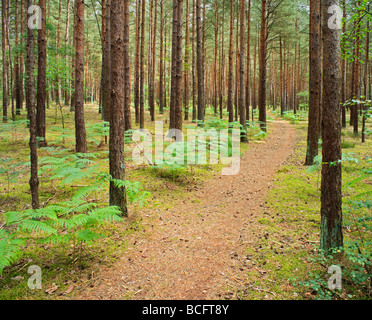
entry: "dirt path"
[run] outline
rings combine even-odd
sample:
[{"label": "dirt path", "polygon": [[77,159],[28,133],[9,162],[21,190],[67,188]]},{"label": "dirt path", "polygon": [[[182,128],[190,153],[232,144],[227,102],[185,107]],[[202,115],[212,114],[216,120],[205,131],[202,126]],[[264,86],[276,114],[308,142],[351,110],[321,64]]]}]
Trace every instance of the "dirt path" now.
[{"label": "dirt path", "polygon": [[295,143],[295,129],[284,121],[275,121],[271,133],[264,143],[252,144],[249,150],[242,156],[240,173],[235,176],[218,176],[196,192],[197,197],[201,200],[196,203],[176,203],[172,209],[159,213],[157,219],[152,219],[150,223],[155,224],[150,235],[132,243],[119,262],[111,268],[102,269],[99,279],[93,287],[85,290],[77,299],[199,299],[222,299],[227,286],[236,279],[247,278],[249,273],[241,267],[244,262],[244,248],[255,241],[259,227],[256,220],[266,212],[264,198],[271,185],[275,173],[293,151]]}]

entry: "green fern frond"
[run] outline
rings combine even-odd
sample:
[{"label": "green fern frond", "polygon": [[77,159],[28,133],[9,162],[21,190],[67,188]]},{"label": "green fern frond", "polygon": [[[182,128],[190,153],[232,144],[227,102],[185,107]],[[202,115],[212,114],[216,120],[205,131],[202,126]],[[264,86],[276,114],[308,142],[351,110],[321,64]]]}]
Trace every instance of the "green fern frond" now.
[{"label": "green fern frond", "polygon": [[120,216],[122,213],[119,207],[114,206],[110,206],[108,207],[102,208],[98,208],[94,210],[92,210],[89,214],[90,217],[98,221],[98,222],[102,222],[104,221],[112,223],[118,222],[122,222],[123,220]]},{"label": "green fern frond", "polygon": [[52,245],[61,244],[67,244],[72,240],[73,236],[72,234],[68,233],[67,234],[61,235],[51,235],[47,237],[40,239],[39,242],[43,244],[48,243]]},{"label": "green fern frond", "polygon": [[25,220],[20,223],[19,228],[22,230],[31,232],[40,233],[47,235],[53,234],[57,234],[57,230],[49,225],[41,221],[33,220]]},{"label": "green fern frond", "polygon": [[[5,212],[3,215],[5,219],[7,225],[10,225],[15,224],[20,222],[22,218],[22,213],[20,212],[12,211],[8,211],[10,212]],[[2,231],[1,229],[0,231]]]},{"label": "green fern frond", "polygon": [[20,250],[24,243],[21,239],[16,239],[13,235],[2,229],[0,229],[0,274],[1,276],[3,270],[6,266],[10,266],[13,262],[21,256],[22,251]]},{"label": "green fern frond", "polygon": [[80,188],[78,190],[75,194],[72,199],[75,200],[81,200],[85,199],[91,194],[98,191],[103,187],[103,183],[97,183],[95,184]]},{"label": "green fern frond", "polygon": [[96,233],[93,232],[87,229],[83,229],[85,230],[78,231],[76,234],[76,237],[78,241],[90,243],[91,241],[100,239],[104,237],[104,235]]}]

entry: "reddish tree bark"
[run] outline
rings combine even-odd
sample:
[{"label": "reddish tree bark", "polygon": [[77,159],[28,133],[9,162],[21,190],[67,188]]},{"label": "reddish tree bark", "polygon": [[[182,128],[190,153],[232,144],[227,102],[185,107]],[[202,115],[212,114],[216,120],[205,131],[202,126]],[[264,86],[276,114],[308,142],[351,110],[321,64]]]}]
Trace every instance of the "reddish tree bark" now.
[{"label": "reddish tree bark", "polygon": [[229,117],[229,122],[233,122],[234,121],[233,100],[233,45],[234,23],[234,1],[232,0],[230,2],[230,30],[229,51],[229,62],[228,83],[228,97],[227,106]]},{"label": "reddish tree bark", "polygon": [[85,128],[84,111],[84,5],[85,7],[84,0],[76,0],[76,13],[75,11],[76,19],[76,37],[75,42],[76,46],[75,57],[75,124],[75,130],[76,152],[82,153],[86,153],[87,151],[86,132]]},{"label": "reddish tree bark", "polygon": [[[128,15],[128,0],[111,0],[112,8],[116,8],[111,13],[111,49],[112,57],[111,80],[111,100],[109,154],[109,158],[110,174],[113,179],[123,181],[125,180],[124,145],[124,90],[123,91],[125,74],[123,66],[125,61],[124,54],[125,49],[124,40],[124,7]],[[109,199],[110,205],[119,207],[123,216],[127,216],[127,210],[126,193],[125,188],[112,181],[110,182]],[[123,2],[126,2],[125,7]]]},{"label": "reddish tree bark", "polygon": [[246,2],[245,0],[241,0],[240,5],[240,52],[239,59],[240,64],[239,91],[240,91],[239,96],[239,112],[240,124],[242,127],[241,142],[248,142],[247,134],[246,115],[246,109],[245,105],[246,101],[245,92],[245,28]]},{"label": "reddish tree bark", "polygon": [[314,163],[314,159],[318,154],[319,124],[321,101],[321,36],[320,31],[321,27],[320,16],[320,4],[318,0],[310,0],[310,26],[309,49],[310,54],[309,69],[309,114],[308,127],[307,148],[305,165],[311,165]]},{"label": "reddish tree bark", "polygon": [[267,0],[262,0],[261,11],[261,22],[260,45],[259,70],[259,91],[258,95],[259,113],[259,118],[261,130],[265,131],[267,130],[266,125],[266,89],[267,67],[267,51],[268,31],[267,29],[268,25],[268,21]]},{"label": "reddish tree bark", "polygon": [[[29,126],[30,134],[29,147],[30,145],[30,164],[31,162],[30,171],[30,178],[29,183],[31,191],[32,203],[32,209],[39,209],[39,194],[38,189],[39,185],[38,172],[37,140],[36,133],[36,118],[35,109],[36,105],[35,96],[34,69],[35,62],[34,51],[34,36],[32,28],[27,28],[26,58],[27,85],[26,96],[26,102],[30,124]],[[28,7],[32,5],[32,0],[28,0],[27,5]]]},{"label": "reddish tree bark", "polygon": [[197,48],[197,59],[196,63],[197,67],[198,97],[198,102],[197,115],[198,125],[202,125],[204,121],[205,108],[204,91],[204,76],[203,63],[203,59],[204,53],[203,55],[202,33],[201,10],[201,0],[196,0],[196,26]]},{"label": "reddish tree bark", "polygon": [[124,57],[124,130],[126,131],[132,129],[131,120],[131,112],[130,108],[131,96],[130,71],[129,43],[129,0],[124,0],[124,49],[123,53]]},{"label": "reddish tree bark", "polygon": [[37,112],[36,117],[37,123],[37,127],[38,147],[44,147],[47,145],[46,140],[46,117],[45,113],[46,93],[46,32],[46,9],[45,0],[39,0],[39,5],[42,14],[41,21],[42,24],[40,29],[38,31],[38,66],[37,89]]},{"label": "reddish tree bark", "polygon": [[339,0],[323,0],[322,5],[323,37],[324,41],[323,52],[323,95],[322,128],[322,171],[321,194],[321,217],[320,240],[320,248],[328,253],[331,248],[343,247],[342,218],[342,200],[341,155],[341,117],[339,104],[341,98],[340,94],[341,80],[341,66],[340,30],[329,28],[327,24],[329,17],[328,8],[332,5],[339,5]]}]

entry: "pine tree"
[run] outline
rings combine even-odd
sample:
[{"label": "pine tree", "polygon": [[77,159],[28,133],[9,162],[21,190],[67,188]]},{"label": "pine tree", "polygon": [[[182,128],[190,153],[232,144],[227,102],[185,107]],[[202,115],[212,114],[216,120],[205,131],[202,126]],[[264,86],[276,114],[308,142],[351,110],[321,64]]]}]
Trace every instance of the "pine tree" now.
[{"label": "pine tree", "polygon": [[323,88],[322,131],[322,170],[321,193],[321,217],[320,240],[320,248],[328,253],[331,248],[343,247],[342,219],[341,160],[341,117],[339,104],[341,98],[340,94],[341,80],[341,65],[340,30],[329,28],[328,23],[329,16],[328,9],[331,5],[339,5],[339,0],[324,0],[322,3],[322,27],[324,43],[323,50]]}]

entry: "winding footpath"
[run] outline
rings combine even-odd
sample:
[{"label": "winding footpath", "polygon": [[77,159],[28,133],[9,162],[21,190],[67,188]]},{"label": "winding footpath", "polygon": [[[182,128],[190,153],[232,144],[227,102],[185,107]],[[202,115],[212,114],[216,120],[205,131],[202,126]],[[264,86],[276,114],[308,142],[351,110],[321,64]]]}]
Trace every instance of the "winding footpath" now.
[{"label": "winding footpath", "polygon": [[102,268],[94,285],[82,291],[73,299],[224,299],[227,287],[237,279],[246,279],[250,276],[244,268],[244,249],[258,239],[255,231],[260,230],[257,221],[265,212],[265,197],[279,168],[293,152],[296,141],[295,129],[285,121],[277,120],[270,124],[272,131],[263,143],[252,143],[241,159],[241,166],[239,174],[234,176],[217,176],[193,193],[192,197],[195,201],[175,201],[171,208],[142,219],[144,227],[153,230],[138,238],[135,233],[130,236],[129,245],[118,262],[109,268]]}]

